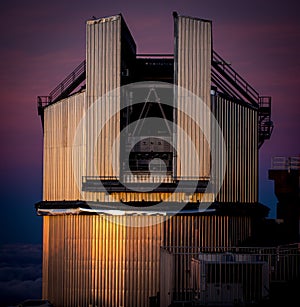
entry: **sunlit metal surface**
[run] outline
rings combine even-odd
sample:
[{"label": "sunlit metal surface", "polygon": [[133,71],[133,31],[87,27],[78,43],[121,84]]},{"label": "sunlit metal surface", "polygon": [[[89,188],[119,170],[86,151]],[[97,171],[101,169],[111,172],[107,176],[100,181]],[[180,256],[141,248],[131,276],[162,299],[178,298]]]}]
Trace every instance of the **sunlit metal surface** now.
[{"label": "sunlit metal surface", "polygon": [[[115,202],[134,203],[169,201],[174,202],[187,202],[193,206],[205,198],[207,202],[214,201],[214,193],[158,192],[111,191],[107,193],[100,191],[82,190],[82,184],[75,181],[74,170],[85,170],[86,179],[96,175],[93,170],[94,155],[98,160],[98,176],[103,177],[120,178],[120,164],[113,170],[107,162],[110,148],[120,131],[120,116],[119,112],[102,130],[97,136],[97,125],[120,107],[120,96],[110,97],[115,103],[104,105],[102,114],[95,113],[86,118],[82,139],[76,148],[72,148],[76,130],[87,109],[108,92],[128,82],[127,71],[132,63],[123,61],[123,46],[131,57],[135,54],[135,46],[121,16],[117,16],[87,21],[87,79],[86,90],[47,106],[44,110],[44,156],[43,201],[89,201],[107,204],[105,210],[93,212],[86,207],[67,208],[40,208],[39,213],[43,216],[43,296],[48,298],[57,306],[91,306],[128,307],[149,306],[149,298],[156,296],[160,288],[160,265],[168,267],[170,276],[174,263],[160,257],[160,246],[177,246],[193,248],[206,245],[213,252],[218,246],[231,247],[251,237],[253,218],[249,215],[227,214],[226,210],[216,215],[214,211],[200,212],[193,210],[175,216],[162,223],[163,215],[153,214],[122,215],[112,211]],[[211,110],[219,122],[227,147],[227,171],[222,189],[216,200],[228,204],[257,203],[257,110],[216,93],[211,96],[211,22],[182,16],[175,16],[175,84],[184,87],[200,97]],[[210,179],[211,162],[221,154],[213,130],[209,136],[217,145],[216,156],[210,157],[208,145],[199,126],[192,124],[190,119],[176,111],[174,117],[177,124],[185,130],[194,143],[201,160],[201,172],[198,177]],[[200,122],[210,128],[210,117],[205,117],[196,104],[188,113],[196,114]],[[174,175],[180,177],[193,174],[193,169],[180,171],[180,162],[174,164]],[[176,139],[185,152],[186,165],[192,168],[193,164],[188,161],[190,152],[183,139]],[[83,159],[73,166],[72,149],[81,152]],[[88,152],[87,148],[93,138],[97,140],[96,152]],[[180,264],[180,270],[187,271],[191,268],[187,257]],[[148,178],[142,174],[134,179],[129,176],[127,180],[147,182]],[[184,99],[178,91],[177,102],[184,105]],[[131,221],[141,227],[126,227]],[[171,182],[174,178],[169,173],[166,182]],[[118,143],[115,149],[117,158],[120,148]],[[212,176],[220,177],[221,169]],[[108,222],[105,214],[112,213]],[[167,289],[171,288],[171,282],[166,282]],[[142,227],[150,221],[152,226]],[[176,133],[171,137],[177,138]]]},{"label": "sunlit metal surface", "polygon": [[[113,216],[109,222],[104,215],[77,215],[45,216],[43,230],[43,297],[47,297],[57,306],[111,306],[126,306],[130,307],[149,306],[149,297],[156,296],[159,289],[160,246],[187,246],[191,247],[204,246],[210,246],[213,251],[215,246],[233,246],[250,235],[251,231],[251,218],[208,215],[188,215],[176,215],[164,223],[159,223],[164,218],[160,215],[144,216]],[[134,222],[141,227],[124,227],[125,218],[127,223]],[[158,224],[147,227],[143,227],[150,219]],[[188,268],[188,263],[182,262],[183,267]]]},{"label": "sunlit metal surface", "polygon": [[[53,104],[47,107],[45,111],[44,130],[44,146],[43,169],[43,200],[81,199],[80,191],[73,174],[75,168],[72,164],[72,159],[73,141],[77,127],[85,111],[86,105],[86,98],[85,91],[83,91]],[[84,152],[85,148],[83,144],[76,149],[77,150]],[[78,168],[83,167],[85,161],[81,161],[82,165],[77,165]]]},{"label": "sunlit metal surface", "polygon": [[[87,21],[87,47],[86,52],[87,56],[86,61],[87,72],[86,91],[88,107],[94,104],[102,97],[109,92],[118,88],[121,86],[121,33],[122,17],[119,15],[110,17]],[[115,95],[109,98],[108,101],[104,101],[102,106],[103,114],[95,113],[87,117],[86,129],[88,137],[86,141],[88,145],[99,137],[96,152],[92,151],[87,151],[87,174],[94,175],[93,171],[94,163],[94,156],[98,156],[98,162],[99,166],[98,171],[101,176],[118,176],[119,172],[118,166],[115,171],[107,161],[109,157],[109,153],[107,150],[111,147],[117,136],[120,130],[120,118],[118,113],[113,121],[108,121],[111,118],[106,118],[108,123],[103,127],[101,135],[98,135],[97,123],[101,123],[105,122],[105,116],[112,114],[119,109],[120,98],[116,91]],[[119,147],[115,148],[118,152]],[[107,104],[107,109],[104,108]]]},{"label": "sunlit metal surface", "polygon": [[[210,173],[210,155],[208,143],[210,140],[208,135],[205,137],[201,128],[196,122],[200,123],[209,127],[210,123],[210,115],[203,111],[200,102],[209,106],[210,102],[211,78],[211,54],[212,50],[211,33],[211,22],[199,19],[176,15],[174,21],[175,32],[174,69],[174,83],[178,86],[177,93],[177,103],[180,110],[185,110],[184,113],[178,111],[175,117],[178,125],[184,130],[191,139],[201,160],[199,177],[209,177]],[[188,147],[185,138],[179,134],[176,136],[178,148],[184,148],[184,154],[175,161],[175,174],[179,177],[193,174],[195,166],[190,159],[191,148]],[[186,97],[186,90],[190,91],[200,99],[198,100],[194,99],[194,103],[189,104],[185,103],[187,99],[193,99],[192,97]],[[195,114],[197,117],[197,122],[188,117],[186,114]],[[184,163],[185,167],[181,169],[181,163]],[[193,108],[191,111],[185,108]]]}]

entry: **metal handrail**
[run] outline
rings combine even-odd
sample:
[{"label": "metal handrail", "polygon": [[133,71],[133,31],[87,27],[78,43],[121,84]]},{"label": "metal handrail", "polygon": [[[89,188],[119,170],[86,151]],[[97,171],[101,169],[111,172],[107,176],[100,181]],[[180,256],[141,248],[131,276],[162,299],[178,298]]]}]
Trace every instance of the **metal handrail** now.
[{"label": "metal handrail", "polygon": [[148,53],[150,54],[146,53],[148,54],[136,54],[136,57],[141,58],[146,58],[150,57],[151,59],[151,57],[156,58],[166,58],[164,57],[170,58],[174,58],[174,54],[166,54],[168,53],[160,54],[154,54]]},{"label": "metal handrail", "polygon": [[69,86],[73,84],[75,80],[81,76],[86,70],[86,60],[85,60],[79,64],[74,70],[71,74],[70,74],[56,87],[51,91],[49,95],[50,97],[51,102],[57,101],[56,100],[57,98],[62,95],[64,91],[68,89]]},{"label": "metal handrail", "polygon": [[39,107],[43,107],[47,105],[51,102],[50,97],[51,96],[38,96],[37,101],[38,101],[38,105]]},{"label": "metal handrail", "polygon": [[244,79],[229,65],[228,64],[217,52],[213,50],[212,54],[213,56],[212,60],[214,65],[216,65],[225,73],[240,87],[245,91],[247,95],[249,95],[252,99],[258,103],[259,99],[259,93]]},{"label": "metal handrail", "polygon": [[271,108],[271,97],[269,96],[260,96],[259,99],[259,107],[262,108]]},{"label": "metal handrail", "polygon": [[277,156],[272,158],[272,169],[277,170],[300,170],[300,156],[287,157],[281,156]]},{"label": "metal handrail", "polygon": [[[119,180],[119,177],[117,176],[104,176],[97,175],[93,176],[83,176],[83,179],[88,180]],[[207,177],[189,176],[182,176],[176,177],[172,176],[172,179],[176,181],[179,180],[194,180],[192,181],[199,180],[209,180],[209,178]],[[149,174],[148,176],[150,177],[151,175]],[[143,175],[142,173],[141,175]],[[124,176],[126,176],[125,174]]]}]

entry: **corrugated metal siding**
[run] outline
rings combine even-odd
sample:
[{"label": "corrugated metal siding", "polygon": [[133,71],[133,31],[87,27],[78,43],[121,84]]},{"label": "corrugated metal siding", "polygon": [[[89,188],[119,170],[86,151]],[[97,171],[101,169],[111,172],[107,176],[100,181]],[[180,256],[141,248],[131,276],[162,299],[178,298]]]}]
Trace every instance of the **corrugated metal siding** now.
[{"label": "corrugated metal siding", "polygon": [[145,217],[134,216],[128,218],[134,221],[138,227],[127,227],[126,248],[126,259],[125,266],[126,270],[125,277],[125,306],[149,306],[149,297],[157,295],[159,280],[159,270],[160,248],[162,236],[162,223],[147,227],[143,227],[148,220],[162,222],[162,216],[153,216]]},{"label": "corrugated metal siding", "polygon": [[[222,202],[244,202],[253,203],[258,201],[258,163],[257,132],[257,111],[248,107],[219,96],[212,96],[212,110],[221,128],[225,140],[227,153],[226,156],[226,172],[222,188],[216,199]],[[213,159],[217,159],[222,153],[217,150],[216,155]],[[216,177],[218,178],[221,174],[217,172]],[[220,141],[216,140],[217,146],[219,142]],[[214,132],[211,133],[215,137]]]},{"label": "corrugated metal siding", "polygon": [[[44,146],[43,179],[43,200],[64,200],[81,199],[81,195],[76,183],[73,172],[77,168],[72,165],[72,159],[73,141],[77,127],[85,112],[86,104],[85,92],[76,94],[47,107],[44,112]],[[84,152],[85,150],[84,140],[82,140],[82,145],[78,146],[77,150]],[[83,159],[77,167],[81,169],[84,165],[85,161]]]},{"label": "corrugated metal siding", "polygon": [[160,253],[160,296],[159,294],[160,300],[160,306],[167,306],[171,305],[173,297],[173,289],[174,271],[175,267],[174,266],[174,258],[172,254],[165,249],[161,248]]},{"label": "corrugated metal siding", "polygon": [[[73,176],[74,166],[72,166],[72,148],[75,132],[88,104],[94,103],[96,98],[119,85],[120,62],[111,58],[120,58],[120,48],[121,16],[116,18],[88,23],[88,41],[87,55],[90,59],[87,66],[90,71],[88,74],[87,99],[84,93],[77,94],[49,106],[45,109],[44,160],[44,200],[82,199]],[[222,130],[227,146],[227,170],[223,186],[216,200],[223,202],[256,202],[258,198],[258,185],[257,181],[258,169],[257,132],[257,111],[219,96],[212,98],[212,108]],[[96,161],[98,175],[105,176],[119,176],[119,154],[115,155],[117,168],[113,171],[109,162],[111,155],[111,147],[119,132],[119,113],[105,125],[98,138],[97,127],[104,122],[118,109],[119,97],[109,97],[105,103],[100,103],[96,109],[87,116],[86,129],[83,134],[83,146],[87,138],[86,154],[81,154],[84,158],[77,167],[81,169],[87,167],[87,171],[81,174],[95,176],[93,165]],[[202,171],[201,175],[209,176],[210,156],[205,154],[207,145],[199,127],[179,111],[177,120],[195,143],[199,154]],[[209,45],[210,23],[181,17],[178,20],[178,31],[183,34],[178,35],[178,45],[183,44],[185,35],[195,35],[199,33],[199,39],[195,39],[197,43],[196,48],[200,48],[203,39]],[[123,193],[108,196],[103,193],[94,193],[86,192],[86,199],[94,201],[115,201],[121,199],[125,201],[158,201],[170,196],[166,194],[150,193]],[[188,84],[192,84],[196,81],[182,73],[188,69],[183,65],[184,56],[193,60],[193,52],[190,56],[187,52],[195,47],[187,43],[187,50],[178,47],[178,77]],[[182,147],[185,154],[181,157],[187,173],[176,173],[187,176],[193,175],[193,163],[190,163],[190,149],[187,145],[184,138],[178,138],[178,147]],[[172,196],[171,201],[186,201],[187,196],[182,193]],[[197,194],[192,197],[191,202],[198,201],[203,195]],[[184,99],[179,98],[178,103],[184,104]],[[99,62],[105,55],[107,61]],[[92,145],[96,145],[96,151],[91,150]],[[192,71],[189,60],[186,65]],[[177,170],[180,171],[180,161],[178,161]],[[200,115],[195,108],[193,114]],[[119,145],[114,148],[119,152]],[[218,160],[218,155],[212,160]],[[215,145],[218,147],[219,139]],[[215,176],[220,177],[220,172]],[[99,38],[103,45],[99,44]],[[77,150],[85,150],[83,147]]]},{"label": "corrugated metal siding", "polygon": [[[43,259],[43,297],[50,299],[56,307],[79,306],[126,306],[130,307],[149,306],[149,297],[156,296],[159,290],[160,262],[160,246],[180,246],[189,247],[205,246],[233,246],[250,235],[250,217],[235,217],[179,215],[175,216],[163,223],[161,216],[111,216],[110,222],[102,215],[66,215],[64,216],[44,216]],[[124,227],[125,222],[134,224],[141,227]],[[181,266],[183,270],[188,268],[188,264],[185,260]],[[142,226],[151,222],[152,226],[144,227]]]},{"label": "corrugated metal siding", "polygon": [[[111,222],[101,215],[78,216],[64,216],[44,217],[43,289],[43,297],[50,299],[56,307],[77,306],[149,306],[149,297],[157,294],[159,279],[159,248],[161,244],[161,217],[133,217],[117,216],[113,217]],[[126,227],[121,225],[125,218],[128,222],[139,219],[137,225],[145,225],[147,219],[157,220],[157,224],[150,227]]]},{"label": "corrugated metal siding", "polygon": [[[116,16],[87,21],[87,33],[86,37],[87,43],[86,53],[87,69],[87,77],[86,81],[87,91],[87,100],[89,106],[95,104],[96,109],[87,116],[87,140],[88,144],[87,167],[87,175],[93,176],[96,175],[94,169],[94,162],[99,176],[119,176],[119,144],[115,148],[116,152],[114,164],[117,166],[114,170],[110,162],[112,157],[111,150],[113,143],[116,139],[120,131],[120,117],[119,113],[120,105],[120,97],[119,90],[115,90],[121,86],[121,28],[122,18],[120,14]],[[106,99],[97,104],[98,99],[105,96]],[[113,90],[113,95],[104,96]],[[100,132],[96,127],[103,127]]]},{"label": "corrugated metal siding", "polygon": [[[191,149],[187,146],[185,137],[179,134],[176,136],[177,140],[177,148],[184,148],[184,153],[177,159],[176,168],[176,172],[177,176],[190,176],[209,177],[210,173],[210,154],[209,147],[200,127],[197,122],[205,126],[209,127],[210,123],[210,117],[208,113],[204,112],[203,108],[199,102],[195,97],[187,96],[186,90],[191,92],[206,105],[210,107],[211,73],[211,52],[212,48],[211,31],[211,22],[188,17],[178,16],[175,19],[175,41],[174,60],[175,64],[174,79],[174,83],[178,86],[177,93],[177,101],[178,109],[183,111],[178,111],[175,117],[179,126],[187,133],[195,147],[196,151],[201,158],[200,167],[200,174],[195,174],[195,165],[190,157]],[[197,123],[189,117],[188,114],[193,114],[196,119]],[[187,103],[188,99],[192,103]],[[208,139],[209,142],[209,135],[207,135]]]},{"label": "corrugated metal siding", "polygon": [[[258,198],[257,176],[258,172],[257,127],[257,111],[219,96],[214,96],[212,100],[212,110],[217,119],[222,130],[227,147],[227,168],[223,186],[217,198],[220,202],[256,202]],[[74,178],[72,160],[72,149],[74,136],[78,125],[84,114],[86,106],[85,93],[79,93],[45,108],[44,137],[44,161],[43,200],[82,199]],[[158,201],[170,197],[169,193],[117,193],[107,196],[103,193],[87,193],[86,197],[90,200],[98,201]],[[169,199],[173,201],[186,201],[187,197],[184,193],[176,193]],[[202,198],[202,194],[196,193],[189,201],[196,202]],[[85,151],[84,139],[81,148],[76,149]],[[85,161],[79,161],[83,164],[77,167],[84,168]],[[217,148],[220,141],[216,140]],[[220,176],[219,172],[216,176]]]},{"label": "corrugated metal siding", "polygon": [[178,246],[195,247],[200,246],[211,247],[213,248],[219,246],[233,246],[246,239],[251,235],[251,218],[247,216],[234,217],[232,216],[210,215],[178,215],[166,220],[164,227],[165,226],[163,246]]},{"label": "corrugated metal siding", "polygon": [[[86,167],[85,154],[88,150],[86,144],[85,133],[82,134],[82,145],[73,148],[74,137],[80,122],[84,116],[87,105],[85,92],[73,95],[50,106],[45,109],[44,118],[44,151],[43,200],[53,201],[56,200],[73,200],[82,199],[82,194],[85,200],[107,202],[125,201],[123,202],[155,201],[159,201],[163,200],[183,202],[189,201],[192,202],[199,202],[203,197],[203,193],[195,193],[191,195],[187,193],[146,193],[130,192],[112,193],[110,196],[102,192],[80,192],[82,182],[78,182],[78,187],[73,172],[80,171],[82,176],[87,174],[83,171]],[[84,160],[72,160],[72,150],[81,151],[80,157]],[[208,195],[207,201],[213,201],[213,195]],[[77,161],[78,165],[73,165],[73,161]]]},{"label": "corrugated metal siding", "polygon": [[[213,215],[177,215],[166,221],[152,226],[132,228],[123,226],[125,220],[142,226],[147,220],[161,220],[160,216],[114,216],[110,223],[104,216],[96,215],[68,216],[44,216],[43,245],[43,296],[51,300],[57,306],[149,306],[149,297],[157,294],[159,287],[160,246],[205,246],[210,247],[235,245],[249,237],[251,233],[251,218]],[[121,64],[121,15],[98,20],[88,21],[87,26],[87,88],[86,93],[77,94],[47,107],[45,111],[44,158],[44,200],[73,200],[82,198],[74,179],[72,161],[73,139],[79,123],[87,107],[94,105],[97,99],[120,86]],[[224,202],[257,202],[257,112],[217,96],[213,103],[213,111],[222,129],[227,145],[227,172],[223,186],[217,200]],[[176,84],[191,91],[209,105],[210,97],[211,22],[179,16],[176,21],[175,78]],[[77,149],[88,153],[77,167],[82,170],[87,166],[87,172],[83,175],[119,176],[119,167],[113,170],[108,162],[111,157],[110,149],[120,130],[120,122],[119,113],[112,117],[119,107],[120,97],[118,92],[96,108],[87,118],[82,145]],[[184,113],[186,97],[179,90],[178,101],[181,111],[176,115],[177,123],[191,138],[201,159],[201,171],[198,177],[209,177],[210,159],[208,147],[200,128]],[[86,192],[86,199],[98,201],[158,201],[170,197],[170,201],[187,201],[187,195],[183,193],[173,194],[171,198],[169,193],[114,193],[109,196],[102,193]],[[190,151],[183,138],[177,138],[177,147],[184,147],[183,163],[186,167],[181,173],[179,160],[177,167],[177,176],[193,176],[193,165],[190,161]],[[199,105],[194,104],[185,112],[196,116],[200,122],[209,127],[210,123],[209,118],[204,116]],[[189,200],[197,203],[204,195],[200,193],[195,193]],[[97,127],[110,119],[99,135],[97,135]],[[94,174],[93,163],[96,156],[98,174]],[[185,260],[181,266],[183,270],[189,269]],[[96,151],[89,151],[88,147],[96,144]],[[115,157],[119,158],[117,145]]]}]

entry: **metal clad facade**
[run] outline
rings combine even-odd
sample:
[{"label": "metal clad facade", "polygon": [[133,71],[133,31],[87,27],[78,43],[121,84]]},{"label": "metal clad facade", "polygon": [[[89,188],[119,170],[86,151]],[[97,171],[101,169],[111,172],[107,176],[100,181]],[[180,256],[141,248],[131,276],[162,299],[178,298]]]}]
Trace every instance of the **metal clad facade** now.
[{"label": "metal clad facade", "polygon": [[[216,199],[221,202],[239,202],[254,203],[258,201],[258,188],[257,184],[258,172],[258,150],[257,146],[258,142],[257,119],[257,110],[251,108],[226,98],[217,95],[212,97],[212,110],[222,130],[226,145],[226,165],[226,172],[222,188]],[[216,147],[220,141],[216,139]],[[217,172],[216,177],[221,176]],[[223,154],[216,151],[216,154]],[[212,131],[212,135],[215,136]],[[217,157],[212,158],[216,159]]]},{"label": "metal clad facade", "polygon": [[[90,306],[125,306],[130,307],[149,306],[149,298],[156,295],[159,290],[160,266],[160,246],[188,246],[192,248],[206,245],[212,248],[216,246],[233,246],[250,235],[250,228],[251,218],[245,217],[178,215],[161,224],[162,216],[111,216],[109,221],[102,215],[56,215],[58,216],[44,216],[43,243],[43,297],[48,298],[56,307]],[[188,258],[181,265],[182,270],[188,270]],[[128,224],[132,223],[141,227],[127,227],[122,225],[126,220]],[[143,226],[150,221],[155,224],[144,228]],[[178,287],[184,286],[180,284],[186,281],[178,280]]]},{"label": "metal clad facade", "polygon": [[[208,144],[209,138],[207,134],[207,142],[199,125],[188,116],[188,114],[194,114],[197,118],[197,122],[204,126],[210,127],[210,118],[209,113],[205,112],[198,99],[208,106],[210,106],[211,74],[211,52],[212,48],[211,33],[211,22],[189,17],[179,16],[175,16],[175,42],[174,59],[175,65],[174,78],[174,82],[178,87],[176,101],[178,107],[182,112],[178,111],[176,115],[177,123],[186,133],[194,145],[196,151],[201,158],[200,167],[200,174],[195,173],[195,166],[190,156],[191,150],[190,146],[186,142],[186,137],[179,134],[176,134],[177,148],[184,148],[184,152],[181,157],[178,157],[176,167],[176,174],[178,177],[183,176],[188,176],[209,177],[210,173],[210,153]],[[187,96],[185,90],[190,91],[193,95]],[[192,102],[187,104],[187,99]]]},{"label": "metal clad facade", "polygon": [[174,280],[174,258],[172,254],[170,253],[165,249],[161,249],[160,254],[160,306],[170,306],[172,302],[173,296],[173,285],[172,281]]},{"label": "metal clad facade", "polygon": [[[200,215],[192,213],[174,216],[161,224],[162,216],[112,216],[109,222],[104,215],[60,215],[43,217],[43,297],[50,299],[56,307],[91,306],[127,307],[150,306],[149,298],[156,295],[160,288],[160,265],[167,264],[160,257],[160,246],[187,247],[205,247],[210,248],[234,246],[251,236],[251,216],[230,216],[215,214]],[[126,70],[133,63],[122,63],[122,16],[117,16],[87,21],[87,75],[86,92],[79,93],[44,108],[44,161],[43,200],[55,201],[83,199],[75,180],[72,150],[81,151],[83,159],[74,167],[82,174],[88,176],[105,176],[120,177],[118,141],[112,154],[113,143],[117,140],[120,129],[120,94],[118,90],[121,84],[121,63]],[[200,158],[200,172],[196,172],[190,157],[191,148],[181,134],[175,135],[177,147],[183,149],[183,154],[175,163],[175,177],[195,176],[209,179],[211,160],[218,158],[210,156],[210,151],[200,126],[186,114],[194,114],[200,124],[210,128],[210,118],[200,105],[198,100],[186,95],[180,88],[187,89],[202,100],[213,112],[222,130],[227,147],[227,170],[223,186],[216,200],[220,202],[243,202],[252,203],[257,201],[257,111],[220,96],[214,96],[211,103],[211,22],[193,18],[177,16],[175,20],[175,84],[179,86],[175,98],[180,110],[175,114],[176,123],[188,134]],[[204,197],[203,193],[163,193],[153,192],[137,193],[133,191],[107,193],[98,192],[84,192],[85,199],[101,202],[158,202],[167,199],[172,202],[198,202]],[[81,142],[77,148],[73,149],[73,140],[80,121],[86,115]],[[175,258],[168,264],[170,269],[174,265],[180,265],[180,273],[189,270],[189,257],[181,258],[182,262]],[[177,279],[178,287],[187,287],[187,280]],[[124,227],[125,222],[135,224],[141,227]],[[216,153],[220,154],[218,145],[220,140],[215,140]],[[213,129],[207,138],[215,138]],[[213,201],[213,194],[206,194]],[[98,100],[110,92],[104,100]],[[92,113],[87,111],[94,106]],[[143,227],[144,223],[153,226]],[[193,104],[186,103],[189,98]],[[217,170],[216,177],[221,171]]]},{"label": "metal clad facade", "polygon": [[[149,297],[157,295],[159,281],[159,257],[161,241],[161,216],[143,217],[136,217],[114,216],[110,222],[104,216],[94,215],[78,216],[74,215],[64,216],[44,216],[44,242],[43,265],[43,297],[48,297],[55,306],[71,307],[76,306],[149,306]],[[157,220],[157,224],[150,227],[126,227],[121,225],[125,218],[129,223],[131,219],[138,219],[141,226],[147,223],[147,219]]]},{"label": "metal clad facade", "polygon": [[234,217],[232,216],[210,215],[177,215],[167,220],[164,224],[164,228],[163,246],[181,246],[192,247],[203,246],[207,247],[226,246],[233,246],[246,239],[251,235],[251,218],[247,216]]},{"label": "metal clad facade", "polygon": [[[47,107],[44,112],[44,142],[43,199],[48,201],[63,200],[73,200],[82,199],[83,194],[86,200],[105,202],[117,202],[122,201],[126,202],[157,201],[169,201],[184,202],[188,201],[196,203],[202,199],[204,195],[203,193],[195,193],[191,195],[183,192],[172,193],[168,192],[161,193],[123,192],[107,194],[103,192],[81,192],[81,182],[76,182],[74,175],[77,170],[81,174],[85,174],[87,149],[86,140],[89,135],[82,133],[82,141],[77,147],[73,147],[74,143],[74,138],[80,122],[86,113],[87,106],[86,93],[82,92],[71,96],[54,104]],[[81,152],[80,156],[82,156],[84,160],[76,160],[78,165],[73,165],[72,152],[75,150]],[[206,198],[213,202],[213,195],[206,194]]]},{"label": "metal clad facade", "polygon": [[[80,193],[75,180],[73,171],[76,167],[80,168],[84,167],[84,161],[80,161],[81,163],[75,167],[72,164],[72,159],[73,141],[77,127],[85,112],[86,104],[85,91],[71,96],[54,104],[49,106],[45,109],[44,122],[44,139],[43,184],[43,200],[69,200],[81,198]],[[84,140],[82,140],[82,144],[75,149],[84,152],[85,149]]]},{"label": "metal clad facade", "polygon": [[[93,176],[97,175],[104,176],[119,176],[119,145],[116,143],[115,152],[115,160],[111,161],[113,155],[111,152],[113,144],[120,130],[120,117],[119,113],[120,103],[120,97],[118,89],[121,84],[121,29],[122,19],[121,15],[118,15],[110,17],[87,21],[87,44],[86,52],[87,70],[86,89],[88,106],[90,107],[94,104],[95,109],[87,115],[87,140],[88,144],[87,163],[87,175]],[[96,163],[97,174],[95,174],[94,165]],[[112,164],[116,165],[113,169]]]},{"label": "metal clad facade", "polygon": [[[45,111],[44,158],[44,200],[81,199],[80,194],[73,178],[72,153],[72,142],[79,123],[85,113],[87,106],[94,102],[97,97],[116,87],[120,84],[120,62],[120,52],[121,16],[88,23],[87,28],[88,37],[87,42],[87,69],[91,71],[87,75],[87,92],[74,95],[47,107]],[[257,176],[258,172],[257,139],[257,111],[248,107],[219,96],[213,96],[212,101],[212,109],[221,127],[227,146],[227,165],[226,174],[223,186],[216,200],[223,202],[256,202],[258,198]],[[111,154],[112,143],[117,139],[120,124],[118,111],[120,101],[118,96],[114,96],[99,104],[87,117],[84,136],[82,145],[87,144],[84,160],[79,167],[88,169],[84,175],[119,176],[119,146],[117,141],[115,148],[115,155]],[[200,165],[201,171],[200,177],[209,177],[210,154],[206,154],[207,145],[199,127],[183,114],[178,112],[177,120],[194,142],[201,161]],[[97,201],[158,201],[169,197],[168,193],[120,193],[108,196],[99,192],[85,192],[86,199]],[[183,17],[178,17],[178,33],[178,46],[190,37],[185,35],[195,35],[200,31],[207,41],[210,23]],[[182,176],[199,175],[193,173],[193,163],[190,163],[190,149],[183,138],[178,137],[178,147],[184,148],[185,155],[178,160],[177,174]],[[180,72],[192,71],[192,67],[187,69],[191,60],[184,65],[180,59],[188,58],[193,59],[193,53],[189,57],[188,50],[178,48],[178,82],[188,82],[184,86],[192,86],[196,79],[184,79]],[[186,195],[180,193],[173,196],[171,201],[186,201]],[[113,113],[117,113],[104,126],[98,135],[99,123],[104,123]],[[189,200],[195,202],[201,199],[203,195],[197,193]],[[186,167],[187,173],[180,173],[180,159]],[[184,103],[186,97],[178,97],[178,103]],[[193,113],[202,116],[196,105]],[[110,162],[112,155],[115,160],[113,169]],[[110,41],[105,48],[101,47],[106,41]],[[105,55],[107,62],[99,62]],[[107,64],[110,60],[114,68]],[[89,150],[95,146],[96,151]],[[97,165],[96,172],[93,165]],[[105,54],[103,48],[108,50]],[[106,69],[105,65],[111,67]]]}]

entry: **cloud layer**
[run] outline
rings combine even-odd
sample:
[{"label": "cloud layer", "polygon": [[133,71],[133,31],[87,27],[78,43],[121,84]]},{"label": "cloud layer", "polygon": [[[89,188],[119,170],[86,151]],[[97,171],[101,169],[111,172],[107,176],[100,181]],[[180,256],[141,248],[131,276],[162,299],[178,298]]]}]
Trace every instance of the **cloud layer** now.
[{"label": "cloud layer", "polygon": [[0,306],[2,307],[16,304],[25,299],[34,298],[41,298],[42,274],[42,252],[41,245],[37,244],[8,244],[0,246]]}]

